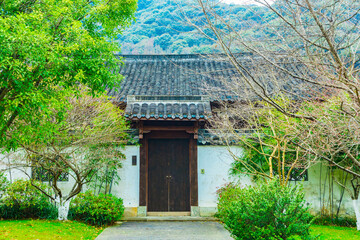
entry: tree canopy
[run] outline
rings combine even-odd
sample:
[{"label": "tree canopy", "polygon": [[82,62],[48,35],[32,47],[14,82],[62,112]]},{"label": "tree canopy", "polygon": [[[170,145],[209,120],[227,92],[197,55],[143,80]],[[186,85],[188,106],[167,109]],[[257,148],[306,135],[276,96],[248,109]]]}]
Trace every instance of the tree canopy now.
[{"label": "tree canopy", "polygon": [[115,57],[113,53],[120,50],[118,44],[113,41],[133,20],[137,5],[136,0],[118,0],[114,1],[100,0],[41,0],[0,0],[0,106],[0,144],[10,149],[17,148],[16,139],[10,137],[8,133],[21,132],[22,123],[37,124],[36,116],[44,114],[55,108],[59,110],[62,108],[62,99],[65,92],[79,84],[87,85],[94,94],[105,89],[105,87],[113,87],[119,84],[121,76],[115,72],[121,63],[121,59]]},{"label": "tree canopy", "polygon": [[[296,146],[301,151],[309,166],[320,161],[326,163],[329,168],[335,168],[351,176],[351,185],[339,183],[339,185],[350,192],[357,220],[357,227],[360,231],[360,204],[358,200],[360,195],[360,158],[359,145],[360,113],[359,42],[360,26],[359,22],[360,2],[356,0],[337,1],[333,0],[320,1],[304,0],[295,1],[289,0],[278,0],[274,2],[254,0],[274,13],[278,17],[269,21],[263,26],[257,25],[253,26],[253,31],[260,32],[266,27],[271,37],[264,40],[257,35],[250,36],[244,36],[243,32],[233,27],[233,22],[218,13],[216,1],[196,0],[206,16],[207,28],[212,30],[215,36],[214,41],[218,43],[236,70],[243,77],[238,81],[231,82],[229,89],[240,98],[245,94],[239,89],[247,89],[252,94],[263,100],[273,110],[293,120],[288,124],[275,124],[274,126],[284,138],[286,145],[291,144]],[[254,66],[262,66],[256,69],[238,61],[234,54],[237,49],[233,46],[239,46],[243,49],[257,56]],[[282,84],[282,80],[275,75],[279,72],[288,78],[293,77],[300,81],[289,88]],[[286,99],[288,96],[295,101],[288,107],[277,100]],[[261,69],[266,69],[266,79],[262,79]],[[301,87],[301,91],[295,93],[291,92],[296,87]],[[270,85],[279,87],[275,92]],[[261,155],[269,155],[264,150]],[[288,159],[296,162],[292,158],[290,154]],[[203,26],[196,26],[200,31]],[[226,27],[218,26],[219,22]],[[281,134],[282,128],[287,130]],[[236,114],[240,114],[240,108]],[[287,159],[286,153],[283,159]]]},{"label": "tree canopy", "polygon": [[[179,53],[185,54],[194,53],[214,53],[222,51],[213,42],[198,32],[197,29],[187,22],[186,17],[190,22],[197,23],[204,27],[204,15],[196,2],[192,0],[179,1],[165,0],[138,0],[138,10],[136,14],[136,22],[124,31],[123,35],[119,36],[118,40],[122,47],[122,53],[127,54],[156,54],[170,53],[174,54]],[[242,29],[245,35],[252,34],[257,34],[261,38],[267,35],[267,31],[255,32],[251,30],[251,25],[264,23],[269,18],[274,17],[270,11],[264,7],[252,5],[240,5],[218,4],[217,7],[219,14],[232,20],[236,29]],[[208,34],[212,34],[210,30]]]},{"label": "tree canopy", "polygon": [[[61,111],[51,108],[49,114],[39,116],[37,125],[23,123],[22,132],[15,136],[24,151],[15,152],[16,157],[6,164],[11,168],[17,168],[26,174],[31,166],[33,176],[28,175],[33,185],[40,190],[51,199],[58,202],[58,207],[67,206],[72,198],[82,191],[84,185],[91,183],[101,170],[113,175],[121,166],[121,161],[124,157],[121,150],[128,137],[126,132],[128,125],[123,113],[116,105],[109,101],[107,94],[101,94],[97,97],[92,97],[88,88],[79,87],[77,96],[69,94],[63,98],[63,105],[66,111]],[[46,180],[54,191],[55,196],[43,191],[34,180]],[[65,176],[70,176],[72,185],[71,191],[62,189],[58,184]],[[67,219],[67,210],[62,212],[59,207],[59,220]]]}]

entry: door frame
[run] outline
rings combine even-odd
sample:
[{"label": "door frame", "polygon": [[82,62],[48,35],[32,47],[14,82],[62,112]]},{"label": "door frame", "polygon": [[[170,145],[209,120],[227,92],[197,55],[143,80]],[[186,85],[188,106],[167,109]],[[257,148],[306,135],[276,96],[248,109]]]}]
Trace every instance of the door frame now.
[{"label": "door frame", "polygon": [[147,207],[148,203],[148,139],[189,139],[189,163],[190,197],[190,208],[198,206],[198,182],[197,159],[197,139],[195,139],[197,136],[197,131],[192,133],[189,131],[189,127],[178,127],[170,130],[164,126],[164,128],[155,127],[154,130],[149,129],[145,132],[140,140],[140,175],[139,198],[139,203],[140,207]]}]

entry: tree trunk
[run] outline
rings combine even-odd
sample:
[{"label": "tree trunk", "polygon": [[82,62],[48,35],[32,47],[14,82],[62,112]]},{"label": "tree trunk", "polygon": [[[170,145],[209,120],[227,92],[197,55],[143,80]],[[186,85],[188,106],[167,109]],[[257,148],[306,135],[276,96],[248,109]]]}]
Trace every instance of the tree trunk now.
[{"label": "tree trunk", "polygon": [[352,200],[354,209],[357,222],[357,230],[360,231],[360,203],[359,199],[354,199]]},{"label": "tree trunk", "polygon": [[55,200],[57,205],[58,213],[58,220],[60,221],[64,221],[68,220],[68,216],[69,210],[70,200],[65,201],[64,199],[60,198],[56,198]]}]

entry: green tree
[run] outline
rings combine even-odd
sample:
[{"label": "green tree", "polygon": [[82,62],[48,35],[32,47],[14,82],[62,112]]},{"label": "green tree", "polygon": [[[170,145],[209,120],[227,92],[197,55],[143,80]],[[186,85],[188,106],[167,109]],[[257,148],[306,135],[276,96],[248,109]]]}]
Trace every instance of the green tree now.
[{"label": "green tree", "polygon": [[[44,114],[39,117],[39,122],[36,126],[24,123],[23,124],[22,132],[16,136],[25,154],[19,153],[19,157],[12,160],[8,165],[13,168],[22,169],[25,174],[28,174],[28,168],[39,169],[40,173],[29,177],[33,185],[50,199],[56,202],[59,212],[59,220],[67,220],[69,204],[72,198],[82,191],[84,185],[88,184],[104,169],[111,169],[113,173],[121,167],[121,160],[124,156],[121,152],[121,148],[126,143],[127,135],[125,130],[127,130],[127,123],[121,110],[108,100],[108,96],[104,94],[98,97],[92,97],[89,89],[82,87],[77,90],[78,96],[69,93],[63,100],[66,111],[60,112],[56,109],[51,109],[52,111],[46,115]],[[36,183],[36,179],[47,181],[54,192],[55,196],[47,193]],[[73,186],[68,190],[61,188],[59,183],[65,174],[69,176],[68,177]]]},{"label": "green tree", "polygon": [[157,45],[160,45],[164,50],[168,48],[172,43],[172,39],[170,35],[171,34],[165,34],[161,35],[162,36],[156,38],[154,42],[156,46]]},{"label": "green tree", "polygon": [[[241,78],[231,83],[225,83],[232,95],[244,99],[244,91],[252,99],[260,98],[283,115],[292,118],[298,118],[301,122],[296,127],[290,126],[293,131],[288,131],[289,136],[294,136],[292,143],[308,154],[308,158],[321,160],[351,176],[352,199],[357,220],[357,229],[360,230],[360,137],[360,99],[359,56],[358,52],[360,27],[359,17],[360,5],[359,0],[349,0],[345,2],[334,0],[320,1],[302,0],[298,1],[286,0],[268,1],[254,0],[272,13],[264,15],[263,9],[258,8],[246,13],[251,20],[243,23],[248,26],[245,33],[234,26],[232,20],[218,15],[217,6],[213,1],[196,0],[203,12],[207,23],[207,28],[203,31],[208,37],[214,36],[213,41],[219,45]],[[300,106],[296,103],[293,107],[285,108],[275,100],[279,96],[288,96],[304,104]],[[238,61],[236,53],[238,49],[243,49],[255,55],[251,65],[246,61]],[[226,25],[225,29],[218,29],[219,22]],[[264,24],[251,24],[263,18]],[[265,32],[267,37],[261,40],[260,32]],[[213,30],[213,35],[207,34],[209,29]],[[202,26],[197,24],[199,31]],[[292,85],[284,84],[286,81]]]},{"label": "green tree", "polygon": [[[280,186],[287,186],[291,178],[294,169],[301,169],[302,174],[309,167],[309,162],[301,148],[292,143],[297,140],[297,136],[292,135],[300,121],[299,119],[292,118],[285,116],[273,108],[264,101],[254,101],[253,103],[249,102],[247,105],[241,106],[224,103],[220,105],[222,114],[215,115],[210,121],[215,130],[213,130],[215,134],[219,134],[227,146],[238,145],[242,147],[244,151],[242,155],[237,155],[229,149],[231,156],[235,159],[231,170],[233,175],[243,174],[251,176],[255,179],[260,179],[264,180],[273,179],[277,179]],[[275,99],[279,105],[287,109],[296,104],[296,102],[288,99],[279,99]],[[238,125],[243,123],[243,126]],[[245,127],[248,129],[241,129]]]},{"label": "green tree", "polygon": [[170,49],[173,53],[177,53],[178,54],[182,53],[183,49],[188,47],[188,45],[186,41],[181,39],[176,41],[171,45]]},{"label": "green tree", "polygon": [[0,0],[0,93],[0,146],[14,149],[18,146],[14,138],[10,136],[8,132],[21,131],[22,123],[38,124],[36,118],[39,114],[46,114],[55,107],[61,110],[61,91],[54,91],[54,86],[60,86],[63,90],[72,88],[77,84],[81,83],[91,88],[94,93],[107,87],[111,88],[118,85],[121,79],[116,70],[121,63],[121,59],[116,58],[112,53],[121,49],[113,41],[134,18],[134,13],[136,9],[136,0],[96,0],[92,1],[80,0]]}]

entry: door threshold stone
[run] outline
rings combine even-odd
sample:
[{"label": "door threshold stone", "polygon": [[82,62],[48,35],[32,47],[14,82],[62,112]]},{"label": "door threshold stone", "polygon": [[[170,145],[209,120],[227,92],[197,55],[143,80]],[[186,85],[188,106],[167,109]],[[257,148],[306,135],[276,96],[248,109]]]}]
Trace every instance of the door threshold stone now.
[{"label": "door threshold stone", "polygon": [[191,216],[191,212],[147,212],[147,216],[150,217],[173,217],[177,216],[175,217],[184,216]]},{"label": "door threshold stone", "polygon": [[140,221],[144,222],[153,221],[217,221],[217,219],[213,217],[201,217],[183,216],[148,216],[144,217],[125,217],[119,222],[126,221]]}]

